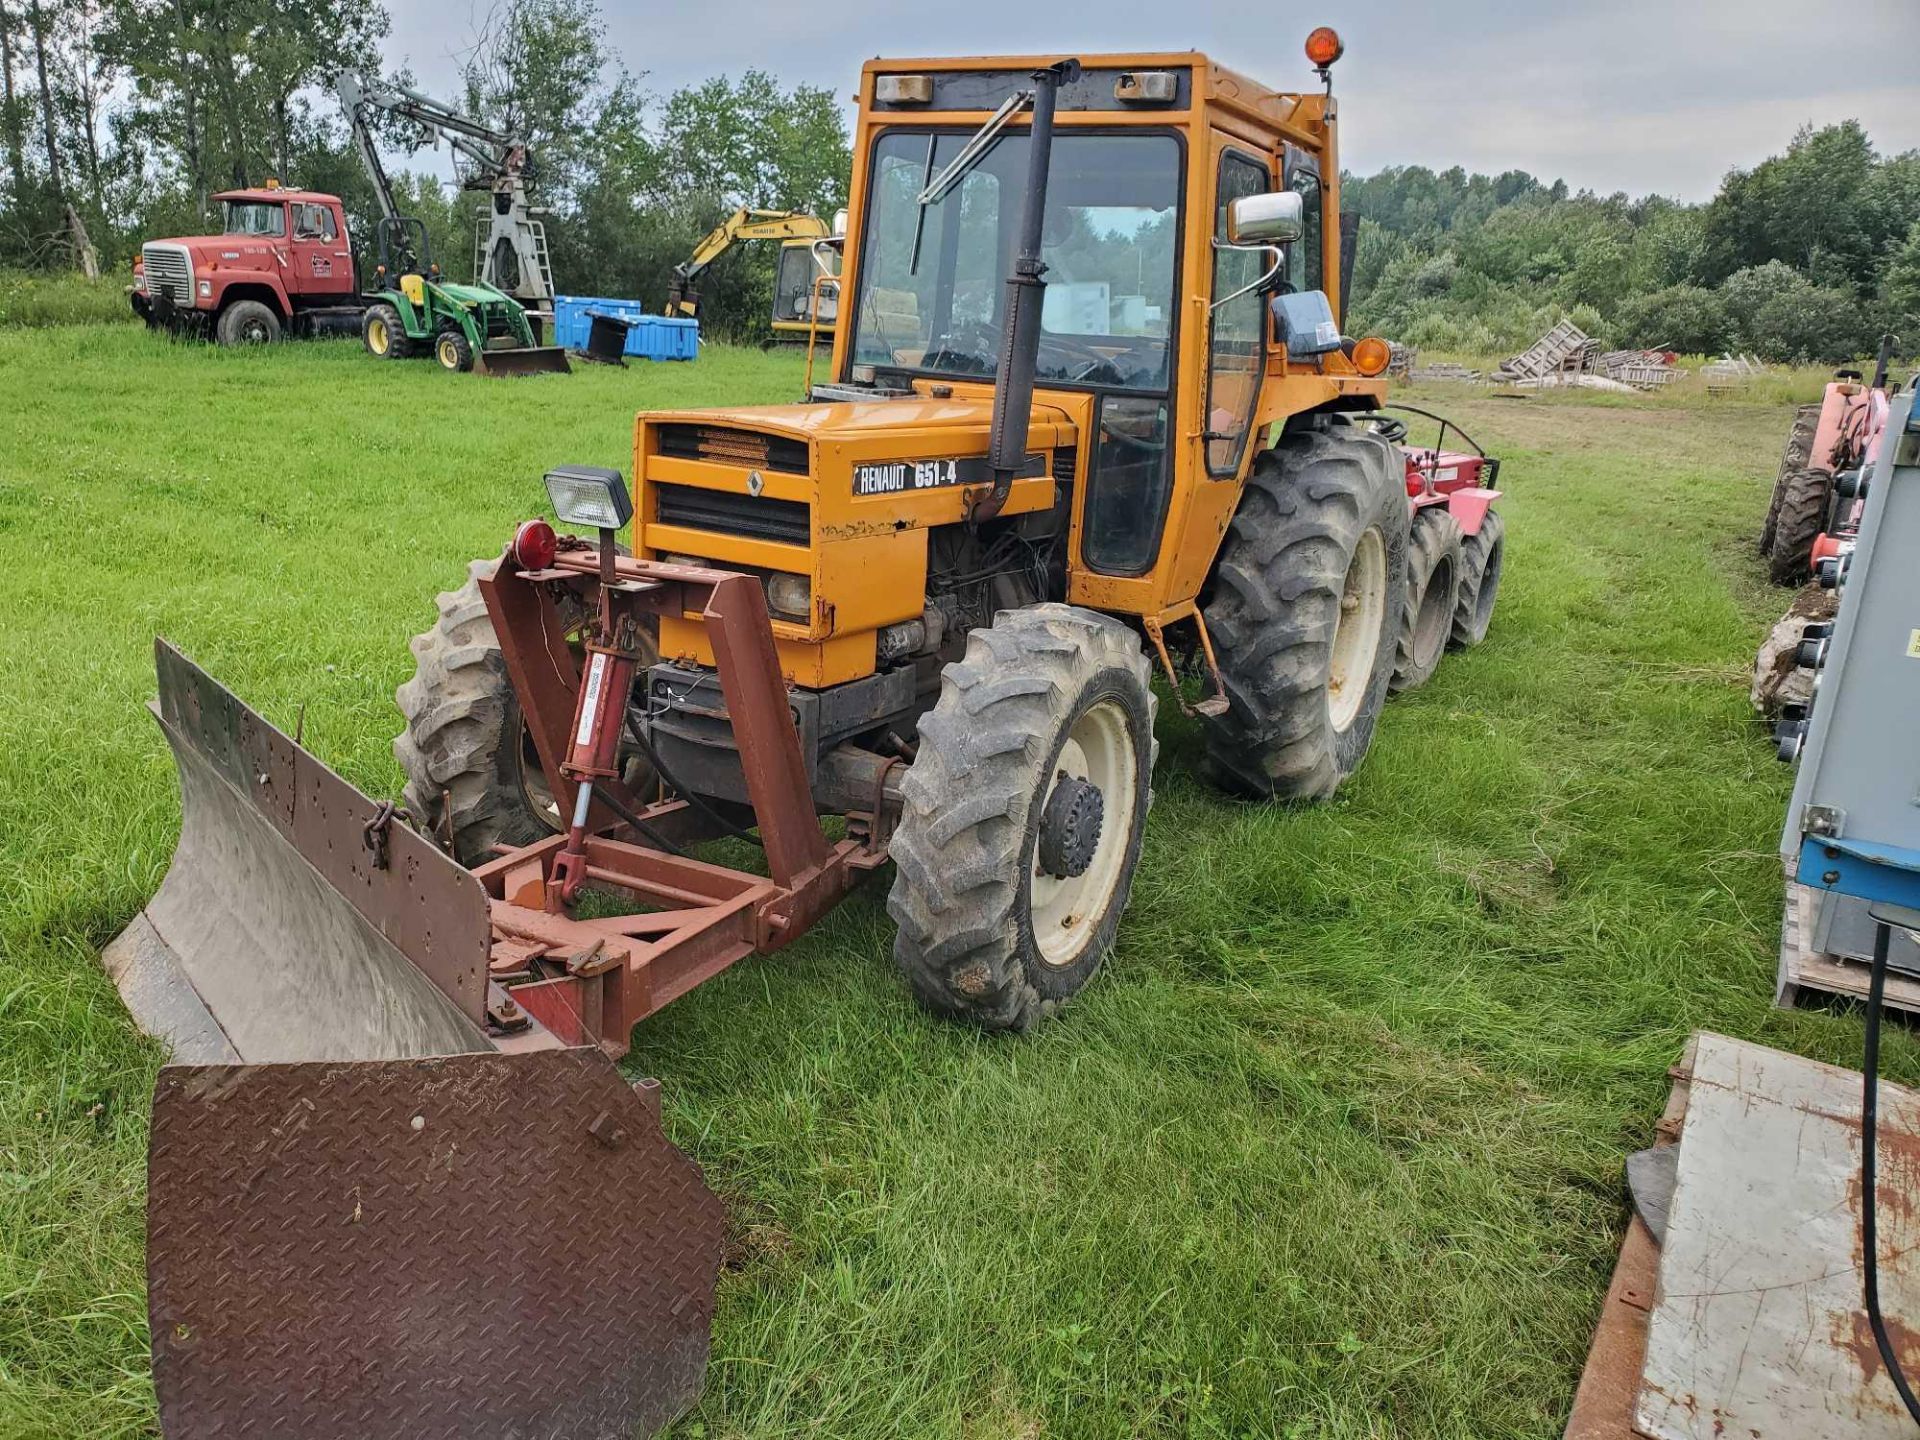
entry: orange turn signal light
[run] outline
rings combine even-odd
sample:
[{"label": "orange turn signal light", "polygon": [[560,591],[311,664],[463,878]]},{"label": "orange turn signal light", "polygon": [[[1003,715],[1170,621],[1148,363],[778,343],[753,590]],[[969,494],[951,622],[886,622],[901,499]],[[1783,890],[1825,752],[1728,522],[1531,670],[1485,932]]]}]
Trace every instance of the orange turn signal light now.
[{"label": "orange turn signal light", "polygon": [[1385,371],[1390,363],[1391,353],[1389,343],[1382,338],[1369,336],[1361,339],[1355,343],[1352,354],[1352,362],[1361,375],[1369,377],[1377,376]]},{"label": "orange turn signal light", "polygon": [[1305,43],[1305,54],[1315,68],[1324,70],[1340,58],[1344,49],[1343,43],[1335,30],[1328,26],[1320,26],[1311,32]]}]

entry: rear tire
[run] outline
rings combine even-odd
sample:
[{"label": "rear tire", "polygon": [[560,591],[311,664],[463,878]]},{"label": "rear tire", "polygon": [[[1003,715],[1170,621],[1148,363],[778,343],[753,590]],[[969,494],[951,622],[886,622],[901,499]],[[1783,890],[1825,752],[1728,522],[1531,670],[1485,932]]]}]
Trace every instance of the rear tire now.
[{"label": "rear tire", "polygon": [[1807,467],[1815,432],[1823,406],[1817,403],[1798,407],[1775,479],[1757,549],[1763,557],[1770,556],[1774,542],[1778,514],[1791,476]]},{"label": "rear tire", "polygon": [[1484,515],[1478,532],[1462,539],[1457,606],[1453,621],[1451,643],[1455,648],[1469,648],[1478,645],[1486,638],[1496,606],[1503,571],[1504,549],[1504,519],[1498,511],[1490,510]]},{"label": "rear tire", "polygon": [[396,307],[390,304],[379,303],[370,306],[363,317],[362,326],[363,345],[369,354],[381,359],[405,359],[411,354],[411,348]]},{"label": "rear tire", "polygon": [[1411,520],[1406,582],[1391,689],[1395,693],[1419,687],[1432,677],[1448,647],[1457,609],[1462,560],[1462,533],[1458,521],[1442,506],[1427,506],[1416,512]]},{"label": "rear tire", "polygon": [[920,721],[918,753],[902,784],[906,804],[890,847],[897,871],[887,907],[898,925],[894,957],[914,992],[931,1010],[994,1030],[1025,1030],[1077,993],[1097,970],[1113,941],[1138,861],[1156,749],[1150,671],[1136,634],[1113,618],[1059,603],[998,613],[991,627],[970,632],[964,657],[944,668],[939,701]]},{"label": "rear tire", "polygon": [[1256,460],[1217,565],[1204,612],[1230,702],[1228,714],[1207,726],[1208,773],[1224,789],[1257,798],[1314,799],[1329,797],[1365,757],[1392,674],[1405,587],[1409,520],[1402,459],[1396,446],[1367,429],[1340,422],[1288,436]]},{"label": "rear tire", "polygon": [[230,347],[275,343],[281,338],[282,323],[279,315],[269,305],[253,300],[237,300],[219,314],[215,328],[216,338],[221,345]]},{"label": "rear tire", "polygon": [[1810,468],[1797,471],[1786,477],[1777,513],[1769,558],[1769,577],[1775,585],[1799,585],[1809,576],[1813,544],[1825,528],[1832,496],[1833,478],[1827,470]]},{"label": "rear tire", "polygon": [[474,363],[474,351],[464,332],[456,328],[449,327],[440,331],[435,341],[434,352],[435,358],[442,368],[455,373],[465,373],[472,370]]}]

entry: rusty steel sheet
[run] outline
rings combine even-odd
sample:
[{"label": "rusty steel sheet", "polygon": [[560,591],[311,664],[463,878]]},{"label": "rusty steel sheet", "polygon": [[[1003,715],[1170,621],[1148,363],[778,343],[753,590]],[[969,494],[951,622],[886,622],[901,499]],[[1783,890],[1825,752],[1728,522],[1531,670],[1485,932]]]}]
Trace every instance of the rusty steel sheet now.
[{"label": "rusty steel sheet", "polygon": [[173,1045],[175,1058],[193,1061],[277,1061],[397,1058],[489,1049],[484,1029],[489,930],[486,892],[475,878],[276,729],[162,639],[156,642],[157,717],[175,758],[182,795],[182,831],[168,873],[153,901],[102,957],[138,1022]]},{"label": "rusty steel sheet", "polygon": [[[1657,1440],[1908,1440],[1914,1428],[1882,1364],[1864,1311],[1860,1190],[1860,1074],[1704,1031],[1697,1036],[1678,1169],[1647,1338],[1645,1366],[1634,1419],[1635,1433]],[[1880,1092],[1878,1206],[1881,1297],[1895,1351],[1909,1377],[1920,1370],[1920,1095],[1883,1082]]]},{"label": "rusty steel sheet", "polygon": [[435,1440],[474,1436],[622,1440],[657,1429],[693,1402],[703,1381],[724,1223],[722,1204],[660,1129],[657,1092],[637,1092],[597,1049],[580,1048],[367,1062],[164,1067],[156,1090],[151,1134],[148,1239],[154,1376],[164,1434],[194,1440],[263,1435],[288,1440]]}]

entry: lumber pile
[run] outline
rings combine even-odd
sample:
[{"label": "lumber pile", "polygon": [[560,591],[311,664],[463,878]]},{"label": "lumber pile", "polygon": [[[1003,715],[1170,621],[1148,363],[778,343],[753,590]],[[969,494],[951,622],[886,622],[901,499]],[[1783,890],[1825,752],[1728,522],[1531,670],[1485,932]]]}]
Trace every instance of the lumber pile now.
[{"label": "lumber pile", "polygon": [[1509,383],[1527,380],[1539,381],[1549,376],[1582,372],[1589,368],[1588,363],[1600,346],[1569,319],[1562,319],[1530,347],[1502,362],[1495,371],[1496,379]]},{"label": "lumber pile", "polygon": [[1588,336],[1569,319],[1563,319],[1526,350],[1503,361],[1494,374],[1497,382],[1530,389],[1568,385],[1604,390],[1653,390],[1669,383],[1682,374],[1675,355],[1662,349],[1601,351],[1599,342]]},{"label": "lumber pile", "polygon": [[1456,362],[1436,361],[1409,371],[1409,379],[1414,382],[1443,381],[1477,383],[1483,379],[1483,373]]}]

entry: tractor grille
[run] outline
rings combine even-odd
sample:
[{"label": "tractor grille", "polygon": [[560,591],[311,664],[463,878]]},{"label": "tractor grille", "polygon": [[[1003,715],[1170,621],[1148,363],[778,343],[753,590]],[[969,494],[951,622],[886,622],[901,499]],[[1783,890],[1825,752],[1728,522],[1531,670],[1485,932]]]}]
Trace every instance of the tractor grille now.
[{"label": "tractor grille", "polygon": [[803,546],[810,542],[810,506],[804,502],[658,482],[653,485],[658,497],[657,523],[702,531]]},{"label": "tractor grille", "polygon": [[1077,451],[1070,447],[1056,449],[1052,452],[1051,467],[1051,476],[1058,483],[1073,484],[1076,478],[1077,472]]},{"label": "tractor grille", "polygon": [[786,474],[805,475],[809,473],[808,446],[804,441],[730,427],[671,422],[658,427],[658,453],[665,457],[764,469]]},{"label": "tractor grille", "polygon": [[194,305],[192,268],[188,254],[183,247],[148,243],[143,248],[143,271],[149,296],[157,298],[163,297],[180,307],[190,308]]}]

